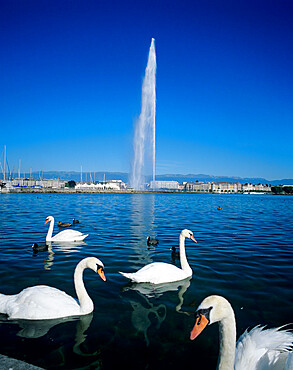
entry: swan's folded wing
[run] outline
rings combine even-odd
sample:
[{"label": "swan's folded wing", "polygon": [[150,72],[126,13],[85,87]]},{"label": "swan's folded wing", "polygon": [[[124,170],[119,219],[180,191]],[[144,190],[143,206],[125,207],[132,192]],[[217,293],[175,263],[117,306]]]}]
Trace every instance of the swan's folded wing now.
[{"label": "swan's folded wing", "polygon": [[124,276],[128,278],[137,283],[141,283],[143,282],[156,284],[173,282],[185,279],[187,277],[184,272],[184,271],[173,265],[162,262],[155,262],[145,266],[136,272],[134,273],[127,273],[119,272]]},{"label": "swan's folded wing", "polygon": [[30,320],[47,319],[78,314],[79,306],[76,300],[64,292],[58,289],[52,287],[39,285],[39,286],[30,287],[25,289],[18,294],[14,296],[13,301],[11,300],[7,314],[10,316],[10,319],[32,319]]},{"label": "swan's folded wing", "polygon": [[53,241],[80,241],[84,239],[88,236],[88,234],[84,234],[80,232],[75,230],[68,229],[60,232],[54,236],[52,238]]}]

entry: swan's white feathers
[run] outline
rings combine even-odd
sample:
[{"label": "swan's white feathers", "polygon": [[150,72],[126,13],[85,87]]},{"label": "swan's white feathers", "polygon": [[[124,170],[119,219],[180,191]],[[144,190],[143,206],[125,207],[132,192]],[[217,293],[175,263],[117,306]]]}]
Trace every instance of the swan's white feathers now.
[{"label": "swan's white feathers", "polygon": [[89,234],[84,234],[80,232],[75,230],[68,229],[60,232],[54,236],[53,236],[51,240],[54,241],[81,241],[87,237],[88,235]]},{"label": "swan's white feathers", "polygon": [[170,282],[170,274],[175,281],[182,280],[186,278],[184,272],[179,268],[173,265],[162,262],[155,262],[145,266],[136,272],[132,273],[128,273],[120,272],[122,275],[136,283],[139,283],[143,282],[157,284],[163,283]]},{"label": "swan's white feathers", "polygon": [[288,355],[286,363],[285,370],[293,370],[293,351],[292,351],[288,353]]},{"label": "swan's white feathers", "polygon": [[[247,330],[241,335],[237,342],[235,358],[235,369],[255,369],[259,370],[271,368],[276,369],[285,369],[285,365],[287,356],[287,352],[293,350],[293,333],[289,330],[282,330],[283,327],[273,328],[267,329],[263,326],[257,326],[249,331]],[[283,352],[285,355],[281,356]]]},{"label": "swan's white feathers", "polygon": [[47,216],[45,224],[50,221],[48,232],[46,237],[46,241],[64,242],[67,241],[75,242],[84,240],[88,235],[89,234],[84,234],[78,231],[70,229],[64,230],[58,233],[54,236],[52,236],[53,232],[54,224],[54,217],[52,216]]},{"label": "swan's white feathers", "polygon": [[61,318],[71,316],[85,315],[93,311],[94,307],[93,302],[87,293],[83,281],[83,271],[87,268],[91,269],[95,272],[98,272],[103,280],[105,280],[104,275],[99,272],[98,268],[103,268],[103,263],[98,259],[94,257],[88,257],[81,260],[76,266],[74,274],[74,284],[77,296],[77,300],[64,292],[56,288],[44,285],[39,285],[23,289],[20,293],[13,295],[0,294],[0,312],[8,315],[9,319],[43,320]]},{"label": "swan's white feathers", "polygon": [[180,232],[179,242],[180,254],[181,269],[171,264],[160,262],[154,262],[147,265],[142,268],[134,273],[130,273],[120,272],[123,276],[131,280],[136,283],[151,283],[155,284],[168,283],[183,280],[191,276],[192,276],[192,270],[189,265],[186,257],[184,244],[185,238],[191,239],[195,242],[192,231],[185,229]]},{"label": "swan's white feathers", "polygon": [[[220,323],[219,327],[220,341],[221,344],[218,362],[218,368],[222,370],[266,370],[270,369],[277,370],[293,370],[293,331],[284,329],[286,325],[280,327],[268,329],[263,326],[257,326],[250,330],[246,330],[240,337],[236,345],[236,323],[233,309],[229,302],[224,297],[213,295],[205,298],[199,306],[197,312],[200,315],[196,317],[206,316],[210,324],[216,322]],[[195,338],[203,330],[205,326],[199,327],[200,322],[197,318],[193,331],[191,333],[191,339]],[[206,313],[203,312],[208,309]]]},{"label": "swan's white feathers", "polygon": [[[0,297],[0,302],[1,312],[7,314],[10,319],[35,319],[33,320],[56,318],[76,315],[80,314],[80,307],[76,300],[64,292],[56,288],[43,285],[29,287],[23,290],[19,294],[8,296]],[[5,302],[5,308],[1,305],[2,297]],[[9,298],[7,300],[3,297]]]}]

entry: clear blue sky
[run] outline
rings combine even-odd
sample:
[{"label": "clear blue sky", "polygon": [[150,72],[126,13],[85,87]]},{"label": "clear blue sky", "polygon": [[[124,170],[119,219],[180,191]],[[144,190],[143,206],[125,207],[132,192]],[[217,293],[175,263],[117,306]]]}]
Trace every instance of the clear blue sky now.
[{"label": "clear blue sky", "polygon": [[114,171],[129,172],[132,158],[133,125],[140,112],[141,87],[152,36],[156,41],[157,65],[157,151],[157,173],[203,174],[248,177],[263,177],[270,180],[293,177],[293,2],[289,0],[192,0],[121,1],[103,0],[0,0],[0,77],[0,156],[6,144],[9,164],[16,172],[21,158],[21,171],[71,170],[80,171],[81,164],[84,171]]}]

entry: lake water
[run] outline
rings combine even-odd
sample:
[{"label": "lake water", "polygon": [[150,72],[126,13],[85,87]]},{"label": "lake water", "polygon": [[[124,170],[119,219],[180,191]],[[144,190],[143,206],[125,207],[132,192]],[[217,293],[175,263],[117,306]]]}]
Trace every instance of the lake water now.
[{"label": "lake water", "polygon": [[[14,294],[29,286],[43,284],[56,287],[75,297],[73,282],[73,272],[77,263],[84,257],[95,256],[104,262],[107,281],[103,282],[93,271],[85,270],[84,277],[86,288],[95,305],[93,314],[79,318],[33,322],[21,320],[8,321],[5,315],[0,315],[0,353],[48,369],[111,369],[124,367],[128,369],[177,369],[185,367],[208,370],[215,369],[218,355],[218,325],[209,326],[195,341],[190,341],[189,335],[194,323],[193,313],[202,299],[211,294],[223,294],[231,303],[236,314],[238,337],[246,328],[265,323],[271,327],[293,322],[292,312],[293,294],[293,232],[293,196],[249,195],[151,194],[0,194],[0,293]],[[193,271],[193,278],[179,283],[156,286],[145,284],[132,285],[118,271],[132,272],[153,261],[161,261],[172,263],[170,247],[178,245],[180,231],[185,228],[192,230],[198,243],[186,240],[186,254]],[[81,222],[73,228],[89,234],[83,245],[53,245],[50,251],[33,256],[31,247],[34,242],[44,243],[49,224],[44,225],[45,218],[50,215],[55,217],[54,235],[59,230],[56,224],[59,220],[71,222],[74,217]],[[147,248],[146,239],[148,235],[159,238],[159,246]]]}]

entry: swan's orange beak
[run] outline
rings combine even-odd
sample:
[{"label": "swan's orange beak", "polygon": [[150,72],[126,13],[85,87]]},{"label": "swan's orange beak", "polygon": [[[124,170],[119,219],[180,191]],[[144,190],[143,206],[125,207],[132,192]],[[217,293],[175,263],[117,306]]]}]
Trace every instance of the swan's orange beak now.
[{"label": "swan's orange beak", "polygon": [[196,244],[197,242],[194,237],[195,236],[191,235],[190,239],[194,241]]},{"label": "swan's orange beak", "polygon": [[46,220],[44,224],[45,224],[50,220]]},{"label": "swan's orange beak", "polygon": [[197,318],[194,326],[192,330],[190,335],[190,339],[193,340],[202,332],[207,325],[208,325],[209,321],[204,315],[200,314]]},{"label": "swan's orange beak", "polygon": [[106,278],[104,272],[102,268],[99,268],[97,271],[97,272],[100,276],[103,281],[106,281]]}]

